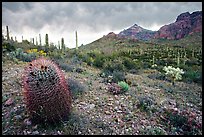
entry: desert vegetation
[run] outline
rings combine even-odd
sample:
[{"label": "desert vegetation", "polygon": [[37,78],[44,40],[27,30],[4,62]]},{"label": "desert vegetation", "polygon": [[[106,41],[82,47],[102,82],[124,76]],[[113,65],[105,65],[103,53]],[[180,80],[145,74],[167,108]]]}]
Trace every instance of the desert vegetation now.
[{"label": "desert vegetation", "polygon": [[[74,134],[101,134],[116,135],[120,134],[139,135],[202,135],[202,37],[202,33],[196,33],[179,40],[166,40],[162,39],[146,42],[131,40],[133,39],[104,37],[86,45],[78,47],[77,32],[76,33],[76,48],[72,49],[67,48],[64,43],[64,38],[61,39],[61,44],[55,45],[49,42],[48,34],[45,35],[46,42],[44,46],[41,42],[36,43],[25,40],[21,42],[15,41],[10,38],[8,31],[5,39],[2,34],[2,134],[6,135],[11,134],[15,134],[34,135],[39,134],[43,135]],[[31,62],[42,57],[53,61],[62,72],[66,82],[66,88],[70,91],[72,100],[70,113],[68,120],[63,120],[59,119],[59,123],[49,124],[35,124],[30,118],[29,111],[26,107],[25,98],[22,91],[23,87],[22,75],[26,66]],[[47,90],[51,87],[58,88],[59,85],[47,83]],[[47,92],[41,90],[43,95]],[[58,72],[55,76],[59,79]],[[49,103],[49,99],[43,103]],[[38,87],[33,87],[33,90]],[[52,107],[57,107],[53,104]]]}]

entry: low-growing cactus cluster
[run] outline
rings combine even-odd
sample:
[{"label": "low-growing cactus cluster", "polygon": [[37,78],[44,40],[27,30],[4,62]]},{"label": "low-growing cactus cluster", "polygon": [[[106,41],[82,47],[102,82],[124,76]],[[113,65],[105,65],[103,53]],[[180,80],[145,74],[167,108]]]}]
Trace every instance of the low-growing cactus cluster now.
[{"label": "low-growing cactus cluster", "polygon": [[23,92],[25,100],[31,120],[35,122],[58,122],[63,119],[68,117],[71,107],[71,94],[70,90],[69,90],[66,82],[65,77],[59,67],[53,62],[44,58],[39,58],[39,59],[32,61],[25,69],[23,77]]}]

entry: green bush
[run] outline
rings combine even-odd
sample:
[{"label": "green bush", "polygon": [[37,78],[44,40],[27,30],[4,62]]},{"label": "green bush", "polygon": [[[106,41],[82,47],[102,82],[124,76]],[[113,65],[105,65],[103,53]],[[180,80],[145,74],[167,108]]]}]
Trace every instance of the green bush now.
[{"label": "green bush", "polygon": [[131,59],[127,57],[124,57],[123,59],[123,63],[127,70],[135,69],[137,66],[137,64]]},{"label": "green bush", "polygon": [[117,83],[117,82],[121,81],[125,81],[126,80],[125,75],[126,74],[122,71],[115,70],[115,72],[114,70],[112,74],[113,78],[113,82]]},{"label": "green bush", "polygon": [[13,43],[11,42],[5,41],[2,43],[3,51],[4,52],[11,52],[16,50],[16,49]]},{"label": "green bush", "polygon": [[203,83],[202,82],[202,71],[201,71],[187,70],[189,71],[185,71],[187,72],[183,75],[184,81],[189,82]]},{"label": "green bush", "polygon": [[102,68],[105,61],[105,57],[103,55],[100,55],[96,56],[94,61],[93,64],[95,66],[99,68]]},{"label": "green bush", "polygon": [[113,73],[115,71],[124,71],[125,70],[125,66],[123,65],[121,60],[112,60],[114,61],[111,60],[109,61],[107,61],[105,62],[103,70],[106,72],[110,72]]}]

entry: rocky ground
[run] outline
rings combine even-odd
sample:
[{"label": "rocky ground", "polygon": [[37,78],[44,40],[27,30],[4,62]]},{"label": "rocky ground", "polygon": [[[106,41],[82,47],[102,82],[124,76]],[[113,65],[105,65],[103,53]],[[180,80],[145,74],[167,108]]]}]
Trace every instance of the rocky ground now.
[{"label": "rocky ground", "polygon": [[[173,87],[169,81],[161,80],[155,77],[159,73],[155,70],[144,70],[137,74],[127,74],[127,78],[131,83],[129,90],[123,94],[114,95],[107,90],[108,86],[102,77],[99,76],[100,70],[87,66],[83,68],[84,72],[80,73],[74,72],[64,72],[67,79],[71,79],[84,87],[83,93],[72,99],[72,108],[69,120],[65,121],[61,124],[53,126],[34,125],[29,119],[23,99],[21,88],[21,78],[24,67],[27,64],[23,62],[16,64],[12,62],[4,62],[2,65],[2,134],[6,135],[10,134],[14,135],[18,134],[25,135],[31,134],[33,135],[37,134],[46,135],[81,134],[99,134],[106,135],[128,134],[132,135],[145,134],[164,134],[168,135],[175,134],[173,135],[190,134],[202,134],[202,86],[193,83],[189,84],[181,82],[177,82]],[[183,113],[185,111],[195,122],[192,127],[188,127],[190,120],[188,119],[185,124],[185,118],[184,116],[183,121],[179,119],[181,115],[176,120],[168,118],[171,116],[167,112]],[[182,126],[174,122],[176,121],[182,123]],[[178,115],[174,115],[174,118]]]}]

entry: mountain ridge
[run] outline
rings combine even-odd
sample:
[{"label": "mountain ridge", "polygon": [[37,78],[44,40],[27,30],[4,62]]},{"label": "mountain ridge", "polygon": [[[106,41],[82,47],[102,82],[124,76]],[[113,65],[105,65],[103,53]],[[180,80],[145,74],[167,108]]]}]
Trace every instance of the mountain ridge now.
[{"label": "mountain ridge", "polygon": [[117,34],[111,32],[107,35],[105,36],[111,36],[111,38],[114,34],[114,37],[125,38],[129,38],[137,40],[148,41],[152,39],[160,39],[160,38],[164,39],[168,39],[177,40],[183,38],[188,35],[190,35],[196,32],[202,32],[202,11],[195,11],[190,14],[189,12],[185,12],[178,15],[175,22],[168,24],[163,25],[158,31],[154,31],[143,28],[135,23],[135,24],[128,28],[121,31]]}]

